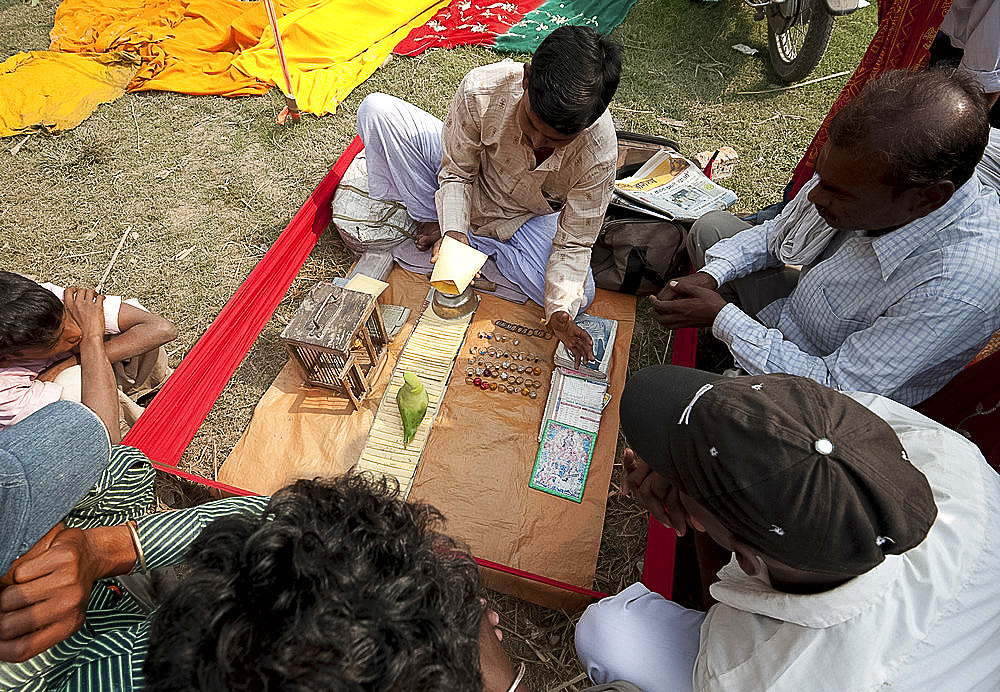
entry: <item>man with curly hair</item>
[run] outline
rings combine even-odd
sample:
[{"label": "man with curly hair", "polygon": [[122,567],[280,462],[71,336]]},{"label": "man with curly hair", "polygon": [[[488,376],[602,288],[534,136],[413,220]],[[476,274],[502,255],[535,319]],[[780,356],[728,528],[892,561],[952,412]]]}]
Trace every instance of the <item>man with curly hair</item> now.
[{"label": "man with curly hair", "polygon": [[[0,685],[1,689],[129,689],[476,690],[523,690],[499,642],[498,616],[484,605],[477,566],[464,546],[440,532],[443,516],[430,505],[403,502],[395,482],[350,473],[334,480],[299,480],[270,497],[234,497],[183,510],[142,517],[117,525],[68,528],[61,522],[16,561],[0,565],[6,573],[0,585],[0,661]],[[114,576],[175,565],[185,560],[189,573],[150,613],[150,606],[117,585]],[[135,449],[118,447],[111,457],[130,464],[145,460]]]}]

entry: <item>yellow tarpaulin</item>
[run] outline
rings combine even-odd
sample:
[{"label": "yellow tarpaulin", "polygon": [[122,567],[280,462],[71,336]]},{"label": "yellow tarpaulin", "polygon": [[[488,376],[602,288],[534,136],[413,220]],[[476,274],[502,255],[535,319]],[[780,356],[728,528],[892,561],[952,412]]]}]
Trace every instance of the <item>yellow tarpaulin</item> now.
[{"label": "yellow tarpaulin", "polygon": [[[51,132],[75,127],[93,112],[99,104],[112,101],[121,96],[137,71],[138,65],[116,54],[111,54],[94,57],[74,54],[42,52],[38,53],[19,53],[0,64],[0,137],[16,135],[28,131],[37,126]],[[74,94],[72,98],[65,98],[70,93]]]},{"label": "yellow tarpaulin", "polygon": [[[65,0],[58,9],[51,35],[50,51],[31,53],[31,60],[8,59],[0,100],[0,122],[10,125],[0,136],[7,136],[37,124],[61,130],[78,124],[99,104],[121,95],[92,87],[77,88],[76,83],[63,81],[67,72],[108,76],[108,53],[132,55],[141,66],[129,73],[128,91],[161,90],[193,94],[234,96],[260,94],[283,81],[263,3],[234,0]],[[366,2],[362,0],[276,0],[284,47],[299,110],[320,115],[334,112],[338,104],[385,61],[394,46],[414,27],[425,23],[448,0],[397,0],[393,2]],[[80,115],[74,123],[62,116],[66,112]],[[39,107],[21,112],[28,104]],[[53,89],[55,81],[64,85]],[[100,92],[98,101],[91,94]]]},{"label": "yellow tarpaulin", "polygon": [[[396,45],[415,27],[425,24],[449,0],[440,0],[431,4],[426,0],[383,2],[367,0],[335,0],[316,2],[291,13],[279,20],[284,50],[289,67],[295,96],[301,110],[321,115],[334,112],[339,103],[383,63]],[[284,84],[271,31],[267,30],[256,47],[246,49],[233,63],[244,72],[273,84]]]}]

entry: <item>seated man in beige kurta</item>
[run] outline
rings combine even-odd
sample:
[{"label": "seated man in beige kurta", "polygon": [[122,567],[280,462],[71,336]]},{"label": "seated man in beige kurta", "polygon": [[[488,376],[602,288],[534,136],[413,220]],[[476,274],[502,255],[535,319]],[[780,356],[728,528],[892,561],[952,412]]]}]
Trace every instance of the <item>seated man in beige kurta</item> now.
[{"label": "seated man in beige kurta", "polygon": [[384,94],[371,94],[358,109],[358,131],[365,144],[371,196],[404,203],[410,216],[420,224],[417,247],[436,250],[443,232],[493,257],[502,273],[544,309],[547,324],[578,360],[589,361],[593,356],[591,338],[572,321],[593,299],[594,287],[589,258],[611,196],[617,157],[616,131],[607,107],[617,87],[620,73],[620,48],[588,28],[575,26],[558,28],[543,41],[528,65],[508,61],[476,68],[466,75],[451,103],[444,122],[404,101]]}]

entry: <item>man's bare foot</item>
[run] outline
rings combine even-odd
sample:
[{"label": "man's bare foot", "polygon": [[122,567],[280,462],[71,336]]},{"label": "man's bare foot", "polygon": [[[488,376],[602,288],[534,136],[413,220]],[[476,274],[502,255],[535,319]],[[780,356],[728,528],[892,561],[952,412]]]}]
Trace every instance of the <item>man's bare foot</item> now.
[{"label": "man's bare foot", "polygon": [[431,248],[441,237],[441,232],[439,223],[435,221],[431,222],[422,222],[418,224],[417,231],[417,235],[415,239],[415,244],[418,250],[425,251]]}]

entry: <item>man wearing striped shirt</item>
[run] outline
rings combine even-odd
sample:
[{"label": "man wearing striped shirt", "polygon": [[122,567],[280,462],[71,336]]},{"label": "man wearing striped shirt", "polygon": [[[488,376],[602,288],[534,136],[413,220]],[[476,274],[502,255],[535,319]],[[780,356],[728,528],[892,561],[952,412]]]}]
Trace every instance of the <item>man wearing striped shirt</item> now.
[{"label": "man wearing striped shirt", "polygon": [[[891,71],[868,85],[831,120],[829,140],[817,158],[816,175],[775,219],[752,228],[731,216],[715,213],[699,221],[692,230],[692,260],[701,270],[672,283],[651,300],[658,322],[668,328],[703,324],[728,346],[738,366],[751,374],[788,373],[808,377],[838,390],[874,392],[912,407],[931,396],[967,365],[1000,326],[1000,204],[996,191],[983,185],[975,172],[989,137],[986,104],[980,87],[967,77],[929,70],[920,72]],[[740,307],[716,292],[719,287],[736,290]],[[801,273],[784,265],[802,265]]]},{"label": "man wearing striped shirt", "polygon": [[[497,614],[483,604],[478,569],[465,547],[438,531],[443,518],[432,506],[403,502],[394,483],[353,473],[330,481],[299,481],[269,497],[233,497],[188,509],[143,516],[152,499],[153,471],[147,458],[132,447],[110,447],[106,432],[95,414],[72,402],[58,402],[21,421],[0,438],[0,567],[0,662],[0,690],[262,689],[436,689],[523,692],[523,668],[516,676],[500,645]],[[188,573],[181,584],[150,602],[118,575],[161,569],[184,560]],[[45,532],[84,491],[88,494],[43,537]]]},{"label": "man wearing striped shirt", "polygon": [[[27,495],[49,497],[51,505],[58,505],[60,495],[66,503],[47,524],[65,515],[50,531],[44,527],[44,515],[25,511],[28,535],[39,540],[22,545],[17,560],[0,563],[5,574],[0,583],[0,662],[0,683],[2,690],[93,689],[131,689],[140,678],[149,626],[149,605],[112,580],[100,578],[128,574],[138,567],[137,545],[143,546],[144,568],[153,569],[179,563],[192,540],[215,518],[240,513],[261,513],[268,502],[266,497],[229,498],[187,510],[144,516],[152,504],[154,471],[148,459],[138,450],[125,446],[109,447],[108,434],[95,414],[77,403],[61,402],[47,406],[3,433],[0,455],[6,459],[12,439],[27,438],[14,454],[23,464],[37,458],[45,468],[45,475],[26,479]],[[80,465],[75,456],[86,456],[94,474],[76,486],[68,479]],[[52,477],[51,491],[36,486],[45,476]],[[6,513],[14,502],[4,494],[2,506]],[[64,500],[74,487],[78,502]]]}]

